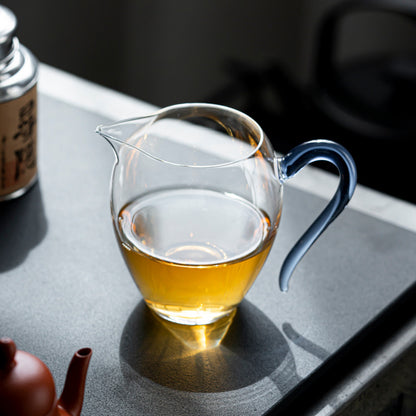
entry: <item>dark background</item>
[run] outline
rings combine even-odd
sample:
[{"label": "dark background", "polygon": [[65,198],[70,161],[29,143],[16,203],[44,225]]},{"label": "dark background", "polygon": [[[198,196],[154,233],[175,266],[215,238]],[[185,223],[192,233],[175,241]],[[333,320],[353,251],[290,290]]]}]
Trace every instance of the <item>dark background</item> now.
[{"label": "dark background", "polygon": [[[319,85],[316,68],[318,48],[331,39],[318,37],[324,19],[342,0],[247,1],[133,0],[106,1],[92,0],[61,2],[53,0],[9,0],[2,3],[14,11],[18,19],[18,37],[42,62],[159,106],[164,106],[181,102],[206,101],[228,105],[246,112],[260,123],[279,152],[286,152],[297,143],[314,138],[328,138],[341,142],[351,151],[359,166],[359,182],[415,203],[415,197],[407,185],[398,186],[396,180],[387,178],[398,158],[402,178],[414,177],[412,170],[413,159],[406,159],[415,137],[414,114],[409,114],[402,120],[402,114],[410,111],[416,89],[416,67],[413,63],[416,35],[414,20],[404,17],[402,13],[380,10],[377,1],[361,2],[370,6],[344,14],[337,27],[335,66],[346,77],[336,76],[336,80],[344,80],[348,86],[341,92],[329,85]],[[376,118],[375,123],[383,125],[382,133],[353,125],[346,120],[334,120],[320,100],[327,92],[337,103],[341,102],[347,113],[358,113],[359,118]],[[410,63],[400,68],[399,81],[384,73],[393,55],[411,57]],[[374,108],[360,107],[361,93],[366,90]],[[389,62],[379,62],[368,71],[355,71],[367,67],[380,57],[389,57]],[[416,7],[413,0],[394,0],[398,7],[409,5]],[[385,120],[389,121],[388,134],[384,134]],[[350,98],[347,93],[352,91],[359,96]],[[392,109],[398,113],[390,120]],[[372,83],[378,76],[381,82]]]}]

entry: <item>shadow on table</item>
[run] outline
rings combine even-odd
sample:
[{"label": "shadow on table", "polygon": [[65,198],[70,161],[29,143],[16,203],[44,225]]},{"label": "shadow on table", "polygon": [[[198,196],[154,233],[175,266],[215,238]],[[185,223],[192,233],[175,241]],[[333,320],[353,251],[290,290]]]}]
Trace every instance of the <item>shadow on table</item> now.
[{"label": "shadow on table", "polygon": [[328,351],[304,337],[302,335],[295,331],[291,324],[285,322],[282,326],[283,332],[289,340],[305,351],[316,357],[322,361],[325,361],[331,355]]},{"label": "shadow on table", "polygon": [[36,183],[31,190],[19,198],[12,200],[0,202],[0,273],[15,268],[24,261],[31,249],[40,243],[46,234],[47,228],[47,223],[44,211],[39,183]]},{"label": "shadow on table", "polygon": [[223,392],[239,389],[253,384],[267,377],[275,384],[281,393],[285,393],[294,387],[300,380],[297,374],[294,358],[286,340],[279,330],[262,312],[249,302],[244,300],[229,325],[224,324],[220,325],[220,331],[215,332],[215,336],[225,331],[222,341],[209,343],[210,349],[194,343],[188,343],[189,339],[195,340],[195,334],[185,338],[182,332],[188,329],[181,326],[181,332],[175,334],[171,327],[158,318],[146,307],[144,302],[139,303],[130,316],[124,328],[120,346],[121,367],[126,369],[125,374],[133,372],[139,377],[145,377],[160,385],[178,390],[193,392]]}]

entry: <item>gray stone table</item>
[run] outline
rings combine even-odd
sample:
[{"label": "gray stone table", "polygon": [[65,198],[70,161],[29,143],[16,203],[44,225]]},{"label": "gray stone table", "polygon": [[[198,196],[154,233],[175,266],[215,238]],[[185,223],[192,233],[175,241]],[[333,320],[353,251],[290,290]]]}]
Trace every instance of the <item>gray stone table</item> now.
[{"label": "gray stone table", "polygon": [[[414,297],[416,276],[416,206],[359,187],[349,208],[339,217],[305,257],[295,272],[289,293],[283,294],[278,290],[277,272],[288,249],[323,207],[336,186],[336,177],[313,168],[307,169],[286,190],[283,218],[278,237],[264,268],[243,302],[220,345],[206,350],[192,348],[193,339],[179,330],[165,325],[147,310],[123,262],[114,238],[109,209],[109,181],[114,157],[109,145],[93,132],[97,124],[145,114],[154,109],[150,105],[42,65],[39,87],[39,182],[24,198],[0,204],[0,336],[13,337],[19,348],[35,354],[49,366],[55,378],[57,390],[61,392],[69,359],[78,348],[89,346],[94,350],[88,374],[83,415],[257,415],[282,412],[310,395],[326,374],[337,372],[351,351],[360,351],[360,345],[385,323],[391,325],[398,307]],[[334,392],[327,403],[315,404],[315,414],[322,416],[333,414],[343,401]],[[368,378],[378,371],[400,348],[394,349],[365,373]],[[404,335],[406,346],[415,342],[412,326]],[[363,383],[356,378],[358,386],[348,386],[356,392]]]}]

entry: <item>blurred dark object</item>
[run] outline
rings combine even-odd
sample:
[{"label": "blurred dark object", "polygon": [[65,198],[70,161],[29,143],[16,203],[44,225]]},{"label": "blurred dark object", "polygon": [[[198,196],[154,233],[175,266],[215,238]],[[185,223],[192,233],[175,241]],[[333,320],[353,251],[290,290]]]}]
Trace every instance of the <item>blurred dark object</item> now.
[{"label": "blurred dark object", "polygon": [[[322,16],[318,25],[313,80],[306,88],[299,87],[280,65],[273,63],[267,68],[259,70],[233,62],[226,68],[235,80],[230,86],[209,98],[213,101],[235,106],[256,119],[262,126],[277,150],[283,153],[302,141],[320,138],[334,140],[344,145],[352,154],[357,164],[359,183],[416,204],[416,192],[413,182],[415,175],[413,149],[416,143],[416,107],[413,100],[416,95],[416,54],[399,52],[391,53],[370,53],[340,65],[335,62],[341,23],[349,15],[364,12],[372,12],[396,15],[413,23],[416,17],[416,2],[412,0],[351,0],[337,3]],[[239,97],[240,103],[232,102]]]}]

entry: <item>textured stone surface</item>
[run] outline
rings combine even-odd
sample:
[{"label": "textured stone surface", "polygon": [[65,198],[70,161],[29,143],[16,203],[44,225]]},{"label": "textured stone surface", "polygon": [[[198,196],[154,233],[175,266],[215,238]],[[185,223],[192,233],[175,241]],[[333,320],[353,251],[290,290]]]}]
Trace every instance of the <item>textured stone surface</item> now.
[{"label": "textured stone surface", "polygon": [[373,382],[368,388],[355,399],[352,403],[337,414],[340,416],[412,416],[416,414],[416,345],[400,357],[397,362],[393,363],[378,377]]},{"label": "textured stone surface", "polygon": [[94,349],[88,375],[83,415],[102,415],[252,415],[261,414],[297,388],[302,380],[311,379],[323,369],[331,357],[336,359],[339,349],[367,326],[398,296],[414,284],[416,235],[347,208],[306,256],[295,272],[288,294],[279,293],[277,275],[285,254],[326,203],[322,199],[291,188],[286,188],[282,225],[266,265],[238,311],[221,345],[207,350],[191,349],[198,334],[185,335],[155,318],[145,307],[120,255],[113,233],[109,209],[109,181],[114,157],[108,144],[94,133],[96,125],[106,121],[98,116],[41,95],[39,114],[39,184],[21,199],[0,205],[0,335],[13,338],[19,348],[39,356],[51,369],[60,393],[68,364],[75,350],[85,346]]}]

